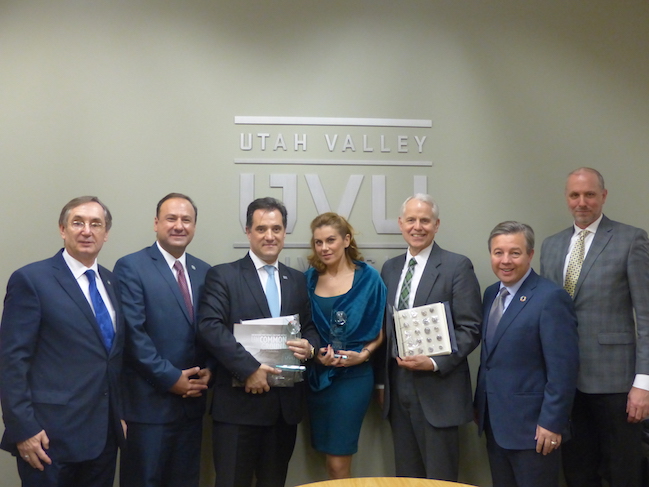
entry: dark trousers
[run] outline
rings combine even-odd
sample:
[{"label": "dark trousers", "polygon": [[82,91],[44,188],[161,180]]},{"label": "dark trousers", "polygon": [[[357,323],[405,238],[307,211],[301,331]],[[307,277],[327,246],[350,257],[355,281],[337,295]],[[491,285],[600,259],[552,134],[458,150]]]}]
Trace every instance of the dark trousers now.
[{"label": "dark trousers", "polygon": [[297,429],[297,425],[290,425],[280,418],[275,425],[269,426],[258,426],[242,425],[214,422],[212,436],[216,487],[250,487],[256,476],[256,487],[283,487],[286,480],[288,466],[295,444]]},{"label": "dark trousers", "polygon": [[414,385],[412,372],[396,366],[391,370],[391,390],[389,419],[391,425],[394,447],[396,476],[435,479],[453,481],[457,481],[459,473],[459,431],[457,426],[453,427],[439,428],[433,426],[427,421]]},{"label": "dark trousers", "polygon": [[627,394],[587,394],[577,391],[572,412],[573,438],[562,447],[564,473],[569,487],[601,487],[603,479],[607,481],[610,487],[639,487],[641,482],[642,447],[641,442],[642,427],[640,423],[628,423],[626,411]]},{"label": "dark trousers", "polygon": [[487,416],[485,427],[487,442],[487,449],[491,471],[493,485],[497,487],[558,487],[559,483],[560,463],[560,454],[557,449],[548,455],[537,453],[535,449],[516,450],[504,449],[498,445],[489,426]]},{"label": "dark trousers", "polygon": [[163,424],[152,424],[129,422],[126,447],[121,456],[120,463],[120,487],[198,487],[200,474],[201,443],[202,431],[202,417],[192,419],[184,418],[176,422]]},{"label": "dark trousers", "polygon": [[18,471],[23,487],[112,487],[115,475],[118,444],[112,425],[109,426],[106,444],[101,454],[95,459],[78,462],[63,462],[57,461],[54,454],[50,457],[52,461],[51,465],[44,464],[44,471],[37,470],[32,467],[20,457],[17,458]]}]

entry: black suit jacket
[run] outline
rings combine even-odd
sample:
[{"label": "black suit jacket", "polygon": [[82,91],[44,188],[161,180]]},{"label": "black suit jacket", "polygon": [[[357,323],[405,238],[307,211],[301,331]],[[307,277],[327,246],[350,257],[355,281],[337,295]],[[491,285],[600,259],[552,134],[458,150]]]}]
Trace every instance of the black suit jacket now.
[{"label": "black suit jacket", "polygon": [[[435,427],[447,427],[460,425],[471,421],[473,416],[471,382],[467,357],[476,347],[480,340],[480,326],[482,315],[480,289],[471,261],[467,257],[441,249],[438,244],[434,243],[415,295],[414,307],[440,302],[449,302],[454,322],[458,348],[458,352],[450,355],[433,357],[440,371],[413,371],[415,387],[421,400],[421,405],[428,422]],[[400,277],[405,261],[406,253],[389,260],[384,264],[381,274],[387,288],[387,306],[385,331],[386,343],[383,370],[381,375],[385,383],[384,415],[388,416],[390,405],[390,379],[389,368],[391,363],[396,366],[390,352],[395,345],[394,324],[392,313]]]},{"label": "black suit jacket", "polygon": [[[123,373],[125,416],[126,421],[162,424],[188,417],[197,418],[204,414],[206,394],[196,398],[184,398],[169,391],[179,378],[182,370],[196,366],[205,367],[207,354],[197,340],[197,320],[191,320],[175,276],[156,244],[117,260],[114,271],[120,282],[121,296],[126,322],[125,360]],[[190,277],[195,317],[206,274],[210,267],[206,262],[186,253],[187,271]]]},{"label": "black suit jacket", "polygon": [[[243,259],[211,268],[206,276],[205,291],[199,309],[200,316],[199,333],[207,349],[216,360],[214,394],[211,413],[215,421],[234,424],[267,426],[275,424],[281,415],[288,424],[296,424],[302,419],[305,382],[299,383],[292,387],[281,387],[271,388],[270,392],[256,395],[245,393],[244,387],[232,387],[232,378],[243,381],[260,367],[260,363],[237,342],[233,335],[233,325],[241,320],[266,318],[271,316],[263,289],[258,274],[250,257],[246,255]],[[303,274],[280,263],[279,268],[282,301],[281,315],[299,314],[302,327],[302,335],[317,349],[319,345],[317,332],[312,322],[305,278]]]},{"label": "black suit jacket", "polygon": [[100,330],[91,307],[60,252],[52,258],[28,265],[14,272],[9,280],[0,330],[0,394],[6,430],[1,443],[3,449],[17,453],[16,443],[28,439],[44,429],[50,440],[48,454],[54,460],[62,462],[77,462],[96,458],[105,446],[108,428],[111,422],[119,438],[123,437],[119,423],[122,410],[119,383],[124,335],[123,317],[117,293],[117,280],[111,272],[99,265],[99,273],[116,313],[116,334],[110,353],[105,348]]}]

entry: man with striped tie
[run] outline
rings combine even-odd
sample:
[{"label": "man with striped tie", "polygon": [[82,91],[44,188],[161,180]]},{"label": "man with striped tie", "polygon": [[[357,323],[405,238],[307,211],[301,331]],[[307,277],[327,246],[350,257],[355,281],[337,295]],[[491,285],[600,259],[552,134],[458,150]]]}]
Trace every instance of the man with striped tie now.
[{"label": "man with striped tie", "polygon": [[[386,341],[383,367],[378,363],[377,380],[379,388],[384,384],[385,390],[379,390],[379,401],[383,403],[383,415],[390,420],[393,436],[397,476],[427,478],[457,481],[459,465],[459,441],[458,426],[472,421],[473,417],[470,377],[467,357],[479,344],[482,315],[480,289],[471,261],[467,257],[444,250],[434,240],[440,225],[438,206],[429,195],[415,194],[403,203],[398,223],[404,239],[408,245],[408,252],[385,262],[381,274],[388,291],[385,329]],[[408,356],[402,359],[397,356],[395,332],[391,309],[404,309],[448,301],[451,310],[458,350],[454,354],[432,358],[422,355]]]}]

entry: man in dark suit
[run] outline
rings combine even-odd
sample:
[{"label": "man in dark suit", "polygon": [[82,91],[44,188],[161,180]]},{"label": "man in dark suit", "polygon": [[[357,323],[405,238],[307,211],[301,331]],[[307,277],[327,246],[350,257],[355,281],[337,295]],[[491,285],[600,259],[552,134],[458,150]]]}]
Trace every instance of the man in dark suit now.
[{"label": "man in dark suit", "polygon": [[[404,201],[398,223],[403,236],[408,245],[408,252],[389,260],[384,264],[381,274],[388,291],[387,297],[388,309],[385,327],[386,341],[383,372],[377,372],[377,382],[385,382],[385,391],[379,395],[385,417],[389,418],[392,428],[397,476],[429,478],[457,481],[459,465],[459,425],[470,422],[473,418],[469,366],[466,358],[478,345],[480,337],[481,306],[479,285],[470,260],[463,256],[442,249],[433,241],[440,224],[438,207],[429,195],[418,194]],[[406,309],[439,302],[448,302],[451,310],[458,350],[454,354],[432,358],[422,355],[408,356],[402,359],[397,356],[392,308]]]},{"label": "man in dark suit", "polygon": [[509,221],[498,224],[491,232],[489,242],[492,269],[499,281],[485,290],[482,334],[481,362],[476,389],[475,402],[480,434],[486,430],[488,452],[494,487],[558,487],[560,463],[558,449],[568,429],[569,418],[575,391],[578,365],[578,339],[576,318],[570,297],[565,290],[534,272],[531,267],[534,250],[534,233],[530,226],[516,222]]},{"label": "man in dark suit", "polygon": [[607,196],[603,178],[599,172],[590,168],[579,168],[568,175],[565,191],[568,206],[574,218],[574,224],[569,228],[544,240],[541,252],[541,274],[565,288],[572,294],[579,326],[580,367],[572,419],[574,427],[573,440],[563,448],[564,473],[569,487],[601,486],[604,478],[611,487],[640,485],[642,454],[640,421],[649,415],[649,241],[644,230],[610,220],[601,212]]},{"label": "man in dark suit", "polygon": [[[204,294],[200,307],[200,334],[208,350],[217,362],[215,373],[214,397],[212,406],[213,430],[213,448],[216,482],[219,487],[242,487],[251,485],[254,474],[257,487],[280,487],[284,485],[290,458],[294,448],[297,426],[303,416],[304,382],[296,383],[294,387],[270,387],[266,375],[280,372],[259,362],[238,343],[233,334],[233,325],[244,320],[299,314],[303,339],[288,341],[289,348],[299,360],[313,359],[314,350],[319,347],[318,336],[311,319],[305,278],[303,274],[278,262],[278,257],[283,247],[286,230],[286,209],[281,202],[272,198],[261,198],[252,202],[247,209],[246,233],[250,243],[250,251],[242,260],[213,267],[207,274]],[[233,380],[244,382],[244,387],[233,386]]]},{"label": "man in dark suit", "polygon": [[14,272],[9,280],[0,330],[0,391],[5,429],[1,447],[17,457],[18,470],[23,486],[33,487],[64,486],[91,486],[112,487],[118,446],[124,439],[119,382],[124,335],[122,315],[117,292],[117,279],[106,269],[97,265],[97,257],[108,236],[112,221],[108,208],[95,197],[87,196],[71,200],[60,212],[59,229],[65,248],[51,258],[28,265]]},{"label": "man in dark suit", "polygon": [[202,420],[205,409],[204,391],[211,376],[210,370],[205,367],[207,354],[197,340],[197,308],[209,265],[185,252],[195,233],[197,208],[188,196],[171,192],[158,202],[154,224],[157,240],[152,246],[119,259],[113,271],[120,281],[121,297],[126,322],[125,359],[123,376],[125,413],[128,430],[126,449],[121,456],[120,483],[122,487],[199,487]]}]

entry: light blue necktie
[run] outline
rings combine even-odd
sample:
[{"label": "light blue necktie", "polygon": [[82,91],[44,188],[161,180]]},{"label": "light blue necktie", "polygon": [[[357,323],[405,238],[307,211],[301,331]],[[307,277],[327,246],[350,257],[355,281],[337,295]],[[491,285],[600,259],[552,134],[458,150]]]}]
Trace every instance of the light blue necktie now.
[{"label": "light blue necktie", "polygon": [[267,300],[272,317],[279,317],[280,315],[279,294],[276,282],[274,276],[275,271],[275,267],[271,265],[265,265],[264,267],[267,272],[268,276],[265,291]]},{"label": "light blue necktie", "polygon": [[101,331],[106,349],[110,351],[115,334],[111,317],[109,312],[97,288],[95,272],[92,270],[87,270],[85,273],[89,282],[89,292],[95,315]]}]

